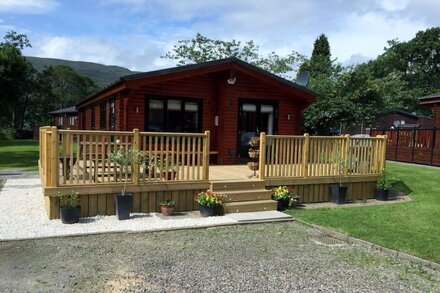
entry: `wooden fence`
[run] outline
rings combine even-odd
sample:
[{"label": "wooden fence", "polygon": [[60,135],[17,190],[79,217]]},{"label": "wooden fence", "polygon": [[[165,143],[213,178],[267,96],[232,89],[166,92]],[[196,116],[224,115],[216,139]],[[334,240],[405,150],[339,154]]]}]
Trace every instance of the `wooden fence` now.
[{"label": "wooden fence", "polygon": [[440,129],[436,128],[428,128],[422,129],[418,128],[410,129],[374,129],[370,130],[370,136],[387,135],[387,149],[386,156],[387,160],[415,163],[436,166],[440,166]]},{"label": "wooden fence", "polygon": [[384,168],[386,147],[386,136],[379,136],[372,138],[353,138],[348,135],[344,136],[310,136],[306,134],[302,136],[265,135],[263,132],[260,136],[260,164],[259,177],[263,179],[278,178],[291,178],[326,177],[330,176],[337,177],[341,177],[351,175],[371,175],[378,174]]},{"label": "wooden fence", "polygon": [[64,130],[59,130],[55,127],[40,127],[40,171],[44,187],[58,187],[84,185],[101,185],[113,183],[124,183],[125,178],[120,166],[108,160],[108,153],[120,149],[130,149],[141,151],[146,157],[144,166],[139,166],[135,163],[131,166],[128,178],[128,183],[135,184],[140,184],[148,182],[187,181],[195,182],[208,180],[209,172],[209,131],[202,133],[158,133],[140,132],[136,129],[132,132]]}]

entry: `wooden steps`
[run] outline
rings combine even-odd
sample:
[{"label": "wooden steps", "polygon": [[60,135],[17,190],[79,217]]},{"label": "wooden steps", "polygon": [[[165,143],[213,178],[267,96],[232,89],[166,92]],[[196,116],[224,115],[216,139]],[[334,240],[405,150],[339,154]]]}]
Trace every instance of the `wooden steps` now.
[{"label": "wooden steps", "polygon": [[210,182],[210,190],[216,193],[223,194],[225,198],[223,205],[225,213],[252,212],[276,210],[277,203],[271,199],[271,192],[265,189],[265,182],[262,180],[247,180],[245,181],[216,181]]}]

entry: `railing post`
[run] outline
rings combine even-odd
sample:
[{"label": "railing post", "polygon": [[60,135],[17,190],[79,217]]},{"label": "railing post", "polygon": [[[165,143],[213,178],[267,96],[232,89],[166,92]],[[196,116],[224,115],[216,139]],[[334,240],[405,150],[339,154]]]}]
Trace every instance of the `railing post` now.
[{"label": "railing post", "polygon": [[351,135],[348,134],[344,135],[344,148],[343,152],[344,156],[343,161],[344,159],[344,176],[348,176],[349,172],[349,162],[350,142],[350,136]]},{"label": "railing post", "polygon": [[50,186],[55,188],[58,184],[58,174],[59,176],[58,167],[58,161],[59,163],[58,154],[58,136],[57,127],[53,126],[51,129],[50,151]]},{"label": "railing post", "polygon": [[205,135],[203,149],[203,179],[205,180],[209,180],[209,169],[210,149],[210,131],[205,131]]},{"label": "railing post", "polygon": [[265,179],[265,173],[266,147],[266,136],[265,132],[261,132],[260,135],[260,141],[259,152],[260,150],[259,159],[259,179]]},{"label": "railing post", "polygon": [[309,134],[305,132],[304,136],[302,154],[302,176],[304,177],[308,177],[308,165],[309,147]]},{"label": "railing post", "polygon": [[382,145],[383,143],[382,149],[382,153],[381,158],[382,158],[381,162],[380,171],[384,169],[385,167],[386,159],[386,155],[387,139],[387,135],[383,135],[383,140]]},{"label": "railing post", "polygon": [[[139,182],[139,177],[140,167],[137,161],[135,160],[132,165],[132,184],[136,184],[136,186]],[[139,130],[137,129],[133,129],[133,138],[132,149],[135,153],[139,151],[139,143],[140,139]]]}]

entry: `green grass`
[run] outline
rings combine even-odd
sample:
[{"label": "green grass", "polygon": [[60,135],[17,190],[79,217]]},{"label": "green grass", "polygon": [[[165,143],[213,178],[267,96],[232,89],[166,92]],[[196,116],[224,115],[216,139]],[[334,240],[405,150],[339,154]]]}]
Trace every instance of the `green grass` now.
[{"label": "green grass", "polygon": [[391,174],[396,182],[395,187],[408,193],[413,200],[409,202],[386,205],[346,208],[325,208],[305,210],[291,210],[287,212],[305,221],[323,226],[331,227],[355,237],[362,239],[387,247],[439,262],[440,258],[440,168],[429,167],[388,162],[387,169]]},{"label": "green grass", "polygon": [[15,171],[34,171],[38,170],[39,147],[37,140],[4,140],[0,142],[0,170]]}]

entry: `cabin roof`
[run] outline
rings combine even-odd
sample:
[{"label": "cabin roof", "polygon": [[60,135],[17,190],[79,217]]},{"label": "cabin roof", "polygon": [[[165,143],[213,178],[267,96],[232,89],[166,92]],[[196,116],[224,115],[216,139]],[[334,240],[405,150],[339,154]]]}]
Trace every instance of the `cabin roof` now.
[{"label": "cabin roof", "polygon": [[53,111],[52,111],[47,114],[51,115],[66,114],[76,114],[79,112],[76,110],[76,106],[72,106],[70,107],[69,107]]},{"label": "cabin roof", "polygon": [[[212,67],[213,69],[218,67],[218,72],[227,69],[223,66],[230,64],[232,69],[233,64],[239,68],[245,68],[255,72],[269,79],[274,80],[277,82],[293,89],[302,91],[306,93],[311,97],[316,98],[318,94],[305,87],[276,75],[258,67],[241,60],[235,57],[230,58],[222,59],[195,64],[192,64],[147,72],[132,74],[124,76],[112,83],[108,85],[101,90],[90,95],[80,101],[76,106],[79,107],[95,97],[102,94],[111,89],[128,81],[140,79],[147,79],[187,72],[193,72],[196,76],[198,71]],[[176,77],[177,80],[180,77]]]},{"label": "cabin roof", "polygon": [[438,93],[436,93],[425,96],[419,98],[419,103],[423,105],[431,104],[436,103],[440,103],[440,92]]}]

